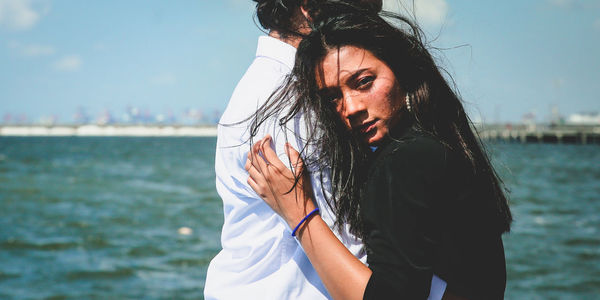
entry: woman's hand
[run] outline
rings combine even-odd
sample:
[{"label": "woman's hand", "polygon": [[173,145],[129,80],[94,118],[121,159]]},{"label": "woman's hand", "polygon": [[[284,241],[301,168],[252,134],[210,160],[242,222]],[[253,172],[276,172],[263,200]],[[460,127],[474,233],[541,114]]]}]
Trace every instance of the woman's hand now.
[{"label": "woman's hand", "polygon": [[[257,194],[278,214],[283,217],[291,228],[294,228],[303,217],[315,208],[312,198],[312,190],[310,186],[310,180],[306,175],[303,162],[298,152],[286,142],[286,152],[290,160],[293,171],[289,170],[286,166],[279,158],[271,146],[271,137],[267,136],[254,144],[249,152],[245,167],[249,174],[248,183]],[[296,184],[296,177],[298,180]]]},{"label": "woman's hand", "polygon": [[[312,200],[312,191],[308,177],[301,175],[294,187],[295,179],[301,174],[306,174],[303,163],[298,152],[286,143],[286,151],[291,163],[293,172],[289,170],[271,147],[271,138],[268,136],[252,146],[245,167],[250,175],[248,183],[268,205],[287,221],[290,228],[294,228],[303,217],[315,207]],[[300,229],[297,237],[311,262],[333,299],[362,299],[368,281],[371,275],[371,270],[351,254],[348,250],[333,233],[326,223],[321,219],[319,215],[315,215],[310,222],[305,222]]]}]

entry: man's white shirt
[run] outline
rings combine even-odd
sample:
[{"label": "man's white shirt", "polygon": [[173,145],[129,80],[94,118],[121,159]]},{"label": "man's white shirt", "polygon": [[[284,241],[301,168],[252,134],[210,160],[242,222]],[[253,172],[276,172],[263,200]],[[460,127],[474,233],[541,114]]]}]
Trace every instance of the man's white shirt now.
[{"label": "man's white shirt", "polygon": [[[291,236],[291,229],[247,184],[248,174],[244,168],[250,145],[249,118],[270,98],[293,68],[296,49],[292,46],[269,36],[260,36],[255,59],[239,82],[219,123],[215,162],[216,188],[223,202],[224,218],[221,239],[222,249],[209,265],[204,291],[205,299],[331,299],[328,293],[297,240]],[[256,140],[269,133],[273,138],[275,150],[283,162],[288,161],[284,149],[285,142],[289,142],[295,149],[302,149],[306,132],[302,117],[298,116],[282,128],[276,118],[271,118],[259,127]],[[329,192],[327,171],[309,167],[316,203],[320,208],[321,217],[333,229],[335,217],[327,204],[322,191]],[[343,231],[332,230],[338,238],[361,262],[366,263],[366,257],[362,243],[349,233],[349,227],[345,226]],[[440,299],[447,284],[434,275],[430,299]],[[321,182],[326,185],[322,190]]]},{"label": "man's white shirt", "polygon": [[[224,221],[221,238],[222,249],[209,265],[204,292],[205,299],[330,299],[329,295],[311,264],[296,239],[291,236],[291,229],[251,188],[247,183],[248,174],[244,168],[249,148],[249,121],[238,123],[252,116],[280,85],[293,68],[296,49],[290,45],[271,37],[261,36],[259,40],[255,59],[238,84],[219,123],[215,162],[217,190],[223,201]],[[303,147],[304,125],[300,116],[288,123],[287,135],[274,117],[261,125],[256,140],[269,133],[273,138],[275,148],[282,161],[288,162],[283,146],[287,140],[296,150]],[[321,216],[331,228],[335,220],[333,214],[325,203],[318,172],[311,172],[316,201],[321,210]],[[366,259],[361,242],[349,235],[347,229],[344,233],[334,232],[352,253],[365,263]]]}]

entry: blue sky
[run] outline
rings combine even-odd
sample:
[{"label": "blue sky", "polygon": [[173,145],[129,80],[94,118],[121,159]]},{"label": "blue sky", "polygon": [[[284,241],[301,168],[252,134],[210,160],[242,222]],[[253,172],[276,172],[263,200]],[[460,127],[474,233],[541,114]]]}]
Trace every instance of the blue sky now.
[{"label": "blue sky", "polygon": [[[249,0],[180,0],[176,1],[136,0],[119,1],[111,0],[80,1],[70,0],[0,0],[0,116],[26,114],[32,122],[44,116],[57,115],[60,122],[69,122],[78,107],[84,107],[90,115],[96,116],[107,109],[117,116],[128,106],[135,106],[153,113],[168,112],[179,114],[187,108],[198,108],[209,114],[223,110],[236,83],[253,58],[258,36],[262,34],[253,21],[253,2]],[[453,76],[472,116],[475,120],[518,122],[525,113],[535,112],[538,122],[547,120],[553,106],[563,115],[600,109],[600,1],[550,0],[526,1],[483,1],[415,0],[416,15],[436,47],[449,49],[433,53]],[[385,7],[398,9],[393,0],[388,0]]]}]

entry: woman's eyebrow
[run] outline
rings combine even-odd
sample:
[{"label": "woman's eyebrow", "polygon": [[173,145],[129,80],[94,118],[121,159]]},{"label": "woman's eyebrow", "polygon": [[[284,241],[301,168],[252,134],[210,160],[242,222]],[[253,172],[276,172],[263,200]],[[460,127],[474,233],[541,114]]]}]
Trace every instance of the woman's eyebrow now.
[{"label": "woman's eyebrow", "polygon": [[331,86],[327,87],[324,87],[318,90],[317,93],[321,95],[330,95],[338,92],[339,91],[339,87],[335,86]]},{"label": "woman's eyebrow", "polygon": [[368,70],[368,68],[364,68],[362,69],[356,70],[349,76],[345,78],[345,80],[346,82],[355,81],[357,77],[358,77],[363,73]]},{"label": "woman's eyebrow", "polygon": [[[370,68],[363,68],[353,71],[347,71],[345,72],[349,73],[353,73],[347,77],[339,78],[338,84],[342,82],[342,81],[346,83],[352,82],[356,81],[357,76],[358,77],[369,69]],[[322,88],[318,89],[318,93],[330,93],[335,91],[339,89],[339,85],[335,85],[337,86],[325,86]],[[342,71],[339,72],[343,72],[343,69]]]}]

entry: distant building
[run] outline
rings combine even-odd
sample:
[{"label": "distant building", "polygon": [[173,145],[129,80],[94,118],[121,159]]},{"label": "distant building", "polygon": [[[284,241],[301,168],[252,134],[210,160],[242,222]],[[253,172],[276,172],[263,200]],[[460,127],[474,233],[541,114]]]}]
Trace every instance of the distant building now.
[{"label": "distant building", "polygon": [[569,124],[580,125],[600,125],[600,113],[595,112],[593,113],[579,113],[570,115],[567,119],[567,123]]},{"label": "distant building", "polygon": [[536,115],[534,112],[530,112],[522,116],[522,118],[521,123],[525,125],[526,125],[529,130],[535,130],[536,128]]},{"label": "distant building", "polygon": [[13,115],[9,113],[5,113],[3,117],[2,122],[4,124],[12,124],[13,122]]},{"label": "distant building", "polygon": [[73,117],[75,124],[87,124],[89,123],[91,119],[87,112],[85,108],[81,107],[78,107]]},{"label": "distant building", "polygon": [[112,115],[108,109],[107,109],[97,118],[96,123],[96,124],[101,125],[105,125],[114,123],[114,119],[112,116]]}]

